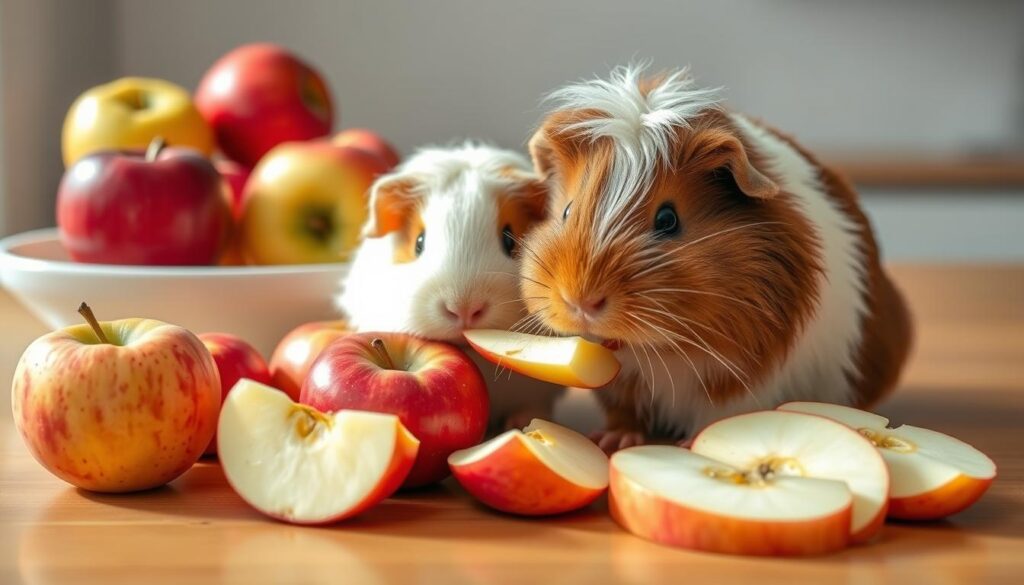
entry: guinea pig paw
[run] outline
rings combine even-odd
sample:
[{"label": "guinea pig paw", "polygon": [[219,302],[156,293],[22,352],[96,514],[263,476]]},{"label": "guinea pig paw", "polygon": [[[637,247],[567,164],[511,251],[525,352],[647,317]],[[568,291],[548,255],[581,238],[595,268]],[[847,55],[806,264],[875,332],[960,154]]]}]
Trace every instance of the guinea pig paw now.
[{"label": "guinea pig paw", "polygon": [[642,432],[626,429],[607,429],[590,434],[590,437],[602,450],[609,454],[613,453],[618,450],[640,445],[646,443],[646,436]]}]

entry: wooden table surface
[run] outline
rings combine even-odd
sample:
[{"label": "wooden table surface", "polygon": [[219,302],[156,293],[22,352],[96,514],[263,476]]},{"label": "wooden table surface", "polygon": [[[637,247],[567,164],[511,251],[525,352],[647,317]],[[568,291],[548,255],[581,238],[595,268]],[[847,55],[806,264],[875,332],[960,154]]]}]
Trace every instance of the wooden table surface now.
[{"label": "wooden table surface", "polygon": [[[472,503],[450,480],[434,490],[393,498],[355,520],[325,528],[300,528],[273,522],[252,511],[229,489],[217,464],[201,463],[169,486],[143,494],[115,496],[84,493],[50,476],[30,457],[14,430],[9,413],[0,418],[0,583],[296,583],[333,582],[357,585],[383,583],[493,583],[552,584],[621,582],[642,584],[810,581],[827,584],[893,582],[906,584],[1024,582],[1024,266],[953,267],[899,266],[892,270],[911,301],[919,323],[915,354],[899,389],[879,410],[896,420],[945,431],[966,440],[995,458],[1000,475],[982,502],[947,521],[925,524],[889,524],[879,541],[828,557],[798,560],[737,558],[675,550],[648,543],[623,532],[609,519],[603,502],[576,514],[545,520],[527,520],[492,513]],[[44,328],[0,291],[0,378],[9,381],[20,352]]]}]

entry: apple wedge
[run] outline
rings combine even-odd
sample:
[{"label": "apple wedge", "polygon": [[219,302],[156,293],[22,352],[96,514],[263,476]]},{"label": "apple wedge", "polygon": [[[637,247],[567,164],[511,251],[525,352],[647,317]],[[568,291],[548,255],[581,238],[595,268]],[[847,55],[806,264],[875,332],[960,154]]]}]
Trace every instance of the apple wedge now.
[{"label": "apple wedge", "polygon": [[662,446],[635,447],[618,452],[610,460],[609,507],[613,517],[624,528],[643,538],[675,546],[713,552],[754,555],[810,555],[831,552],[873,536],[883,524],[889,475],[881,457],[868,440],[845,426],[822,417],[775,411],[767,411],[735,416],[712,424],[695,437],[691,450]]},{"label": "apple wedge", "polygon": [[996,476],[996,465],[990,458],[967,443],[939,432],[908,425],[890,428],[888,419],[879,415],[845,406],[813,402],[792,402],[779,406],[780,410],[808,413],[826,417],[850,426],[866,437],[877,447],[890,469],[891,483],[888,515],[892,518],[911,520],[929,520],[941,518],[962,511],[980,498],[988,488]]},{"label": "apple wedge", "polygon": [[453,475],[470,494],[488,506],[507,513],[531,516],[559,514],[585,507],[605,492],[608,485],[608,459],[604,452],[586,437],[572,430],[544,420],[535,419],[523,430],[513,429],[479,445],[452,453],[447,459]]},{"label": "apple wedge", "polygon": [[619,372],[620,364],[611,350],[599,344],[588,341],[580,337],[548,337],[501,330],[466,330],[463,335],[472,348],[489,361],[532,378],[559,385],[583,388],[597,388],[610,382]]},{"label": "apple wedge", "polygon": [[297,524],[325,524],[353,516],[371,507],[394,492],[401,485],[416,459],[419,442],[393,415],[347,410],[327,414],[294,402],[279,390],[243,378],[230,391],[222,407],[217,433],[219,458],[229,483],[242,498],[256,509],[274,518]]}]

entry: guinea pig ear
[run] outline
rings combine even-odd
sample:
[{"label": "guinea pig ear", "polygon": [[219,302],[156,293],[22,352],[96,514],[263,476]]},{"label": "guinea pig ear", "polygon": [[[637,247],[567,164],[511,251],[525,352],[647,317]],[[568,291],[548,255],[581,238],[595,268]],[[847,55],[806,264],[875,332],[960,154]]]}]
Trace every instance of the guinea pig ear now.
[{"label": "guinea pig ear", "polygon": [[421,192],[423,184],[416,176],[405,174],[390,174],[379,177],[371,188],[369,207],[369,218],[363,230],[363,236],[367,238],[378,238],[400,229],[404,226],[410,214],[420,203]]},{"label": "guinea pig ear", "polygon": [[730,173],[741,191],[748,196],[760,199],[769,199],[779,194],[780,188],[775,182],[755,166],[749,156],[746,148],[740,139],[732,133],[717,129],[704,132],[696,136],[696,145],[692,148],[691,164],[710,170],[725,169]]},{"label": "guinea pig ear", "polygon": [[533,161],[534,169],[541,181],[547,180],[552,173],[556,163],[555,154],[547,136],[546,128],[542,127],[536,131],[530,140],[528,146],[529,152]]},{"label": "guinea pig ear", "polygon": [[540,221],[546,218],[548,203],[548,187],[545,181],[537,175],[516,167],[507,167],[500,173],[505,177],[513,181],[512,185],[508,188],[508,192],[513,195],[518,204],[525,212],[530,221]]}]

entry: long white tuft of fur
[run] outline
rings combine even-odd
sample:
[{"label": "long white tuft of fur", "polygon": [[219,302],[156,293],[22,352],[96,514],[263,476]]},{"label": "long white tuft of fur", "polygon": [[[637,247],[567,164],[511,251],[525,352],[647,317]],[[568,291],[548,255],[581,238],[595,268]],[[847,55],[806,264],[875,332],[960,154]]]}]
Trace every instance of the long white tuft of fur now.
[{"label": "long white tuft of fur", "polygon": [[547,97],[546,101],[554,104],[554,111],[595,110],[603,113],[604,117],[589,119],[568,125],[564,130],[593,141],[609,137],[614,143],[613,161],[598,219],[598,232],[606,243],[615,235],[615,227],[623,225],[621,218],[639,203],[642,195],[650,188],[658,162],[669,163],[677,130],[689,127],[692,119],[708,109],[718,107],[720,88],[697,88],[687,68],[667,72],[658,84],[645,93],[641,90],[641,83],[649,65],[645,63],[616,67],[606,79],[597,78],[583,81],[558,89]]}]

